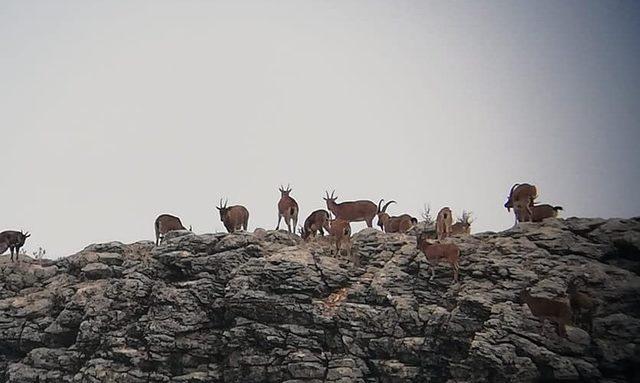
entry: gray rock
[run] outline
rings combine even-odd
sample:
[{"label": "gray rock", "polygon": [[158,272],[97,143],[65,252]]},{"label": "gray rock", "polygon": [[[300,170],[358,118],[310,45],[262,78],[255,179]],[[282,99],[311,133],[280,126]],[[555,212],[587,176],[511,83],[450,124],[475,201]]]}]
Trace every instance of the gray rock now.
[{"label": "gray rock", "polygon": [[[452,270],[446,263],[428,265],[425,256],[415,249],[415,233],[433,228],[420,226],[409,234],[385,234],[371,227],[353,235],[353,250],[362,259],[359,268],[344,256],[335,256],[326,237],[305,242],[283,230],[198,235],[187,231],[170,232],[160,246],[146,240],[128,245],[117,242],[92,245],[77,254],[45,264],[26,262],[18,264],[0,263],[0,382],[404,382],[449,381],[453,382],[626,381],[638,378],[640,334],[639,219],[551,219],[539,224],[522,224],[503,232],[451,238],[461,249],[460,283],[451,284]],[[543,324],[518,298],[519,291],[529,286],[533,295],[568,302],[565,291],[570,277],[586,276],[585,290],[600,303],[590,332],[576,324],[568,326],[566,339],[558,336],[550,323]],[[429,282],[430,266],[436,269],[436,278]]]}]

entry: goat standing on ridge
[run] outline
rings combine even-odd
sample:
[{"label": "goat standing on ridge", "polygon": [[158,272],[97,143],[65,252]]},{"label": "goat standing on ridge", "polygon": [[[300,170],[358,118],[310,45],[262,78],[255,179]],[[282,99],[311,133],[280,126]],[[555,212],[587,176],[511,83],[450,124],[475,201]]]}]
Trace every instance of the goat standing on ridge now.
[{"label": "goat standing on ridge", "polygon": [[[175,216],[167,214],[160,214],[156,219],[154,224],[156,241],[156,246],[158,246],[160,242],[169,231],[180,230],[187,230],[182,224],[179,218]],[[191,232],[191,227],[189,229]]]},{"label": "goat standing on ridge", "polygon": [[220,218],[228,232],[231,233],[235,232],[237,230],[247,230],[248,225],[249,213],[247,209],[244,206],[238,205],[227,207],[227,201],[223,203],[221,198],[220,204],[217,208],[220,214]]},{"label": "goat standing on ridge", "polygon": [[295,233],[295,228],[297,227],[299,208],[297,203],[290,195],[291,189],[289,184],[285,190],[281,185],[279,189],[281,193],[281,197],[278,203],[278,222],[276,230],[279,230],[279,225],[283,217],[288,228],[288,233]]},{"label": "goat standing on ridge", "polygon": [[26,240],[30,235],[27,231],[26,233],[15,231],[10,230],[8,231],[4,231],[0,233],[0,254],[4,253],[8,247],[10,249],[11,257],[11,261],[14,261],[14,252],[15,254],[15,260],[18,261],[19,253],[20,249],[24,244]]},{"label": "goat standing on ridge", "polygon": [[437,236],[439,240],[443,239],[451,235],[452,219],[452,213],[450,207],[443,207],[438,213],[436,219],[436,228]]},{"label": "goat standing on ridge", "polygon": [[521,222],[525,222],[522,217],[519,216],[522,211],[525,210],[531,215],[531,206],[533,206],[534,201],[538,196],[538,192],[536,186],[527,183],[521,184],[516,183],[512,187],[509,194],[508,199],[504,206],[509,212],[512,207],[514,210],[516,220],[515,223]]},{"label": "goat standing on ridge", "polygon": [[[329,232],[330,236],[335,243],[336,247],[336,255],[340,254],[341,245],[344,243],[348,257],[352,257],[351,243],[351,229],[350,224],[348,221],[341,219],[337,219],[329,221]],[[358,267],[359,263],[359,259],[357,257],[353,257],[353,265]]]},{"label": "goat standing on ridge", "polygon": [[338,197],[334,196],[334,190],[330,197],[327,191],[324,199],[326,202],[328,210],[333,213],[336,219],[341,219],[350,222],[356,222],[365,221],[368,227],[373,227],[373,220],[377,213],[377,205],[371,201],[367,200],[350,201],[339,203],[339,204],[335,202]]},{"label": "goat standing on ridge", "polygon": [[324,230],[330,231],[329,221],[330,219],[329,213],[325,209],[321,209],[315,211],[309,215],[305,221],[300,233],[303,240],[307,240],[311,235],[316,236],[317,232],[320,232],[320,236],[324,236]]}]

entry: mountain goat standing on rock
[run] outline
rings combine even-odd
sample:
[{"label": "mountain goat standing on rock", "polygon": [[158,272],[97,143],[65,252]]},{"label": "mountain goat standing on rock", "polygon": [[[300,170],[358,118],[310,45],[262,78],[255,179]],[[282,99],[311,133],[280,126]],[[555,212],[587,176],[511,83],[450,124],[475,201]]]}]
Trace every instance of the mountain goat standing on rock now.
[{"label": "mountain goat standing on rock", "polygon": [[169,231],[180,230],[187,230],[182,224],[180,219],[175,216],[167,214],[160,214],[156,219],[154,224],[156,241],[156,246],[158,246],[160,242]]},{"label": "mountain goat standing on rock", "polygon": [[325,235],[324,234],[324,230],[330,231],[329,223],[330,217],[328,212],[323,209],[313,211],[305,221],[303,227],[301,231],[301,238],[306,241],[311,235],[315,236],[319,231],[321,236]]},{"label": "mountain goat standing on rock", "polygon": [[356,222],[365,221],[368,227],[373,227],[373,220],[377,213],[377,206],[374,202],[367,200],[350,201],[339,203],[339,204],[335,202],[338,197],[334,197],[334,190],[330,197],[327,191],[324,199],[326,202],[328,210],[333,213],[336,219],[341,219],[350,222]]},{"label": "mountain goat standing on rock", "polygon": [[531,213],[530,207],[533,206],[534,201],[538,196],[538,192],[536,186],[527,183],[521,184],[516,183],[512,187],[509,194],[508,199],[504,206],[509,211],[513,207],[516,218],[516,223],[525,221],[519,215],[525,209],[530,215]]},{"label": "mountain goat standing on rock", "polygon": [[26,240],[31,235],[27,232],[25,233],[16,231],[9,230],[0,233],[0,254],[4,253],[8,247],[11,253],[11,261],[14,261],[14,254],[17,262],[18,258],[20,249],[24,244]]},{"label": "mountain goat standing on rock", "polygon": [[435,267],[440,261],[444,261],[450,264],[453,270],[453,279],[454,283],[458,281],[459,275],[459,264],[460,250],[457,245],[451,243],[435,244],[430,243],[427,238],[427,233],[423,232],[418,235],[416,245],[417,249],[423,252],[428,262],[431,269],[431,274],[430,281],[435,278]]},{"label": "mountain goat standing on rock", "polygon": [[279,230],[279,225],[283,217],[288,228],[288,233],[295,233],[295,228],[297,227],[299,208],[297,202],[289,195],[292,190],[288,185],[285,190],[282,186],[278,189],[281,193],[281,197],[278,203],[278,222],[276,230]]},{"label": "mountain goat standing on rock", "polygon": [[452,219],[452,213],[450,207],[443,207],[438,213],[436,219],[436,230],[438,239],[443,239],[451,235]]},{"label": "mountain goat standing on rock", "polygon": [[217,208],[220,214],[220,218],[228,232],[231,233],[235,232],[237,230],[247,230],[248,225],[249,213],[247,209],[244,206],[238,205],[227,207],[227,201],[223,203],[221,198],[220,204]]}]

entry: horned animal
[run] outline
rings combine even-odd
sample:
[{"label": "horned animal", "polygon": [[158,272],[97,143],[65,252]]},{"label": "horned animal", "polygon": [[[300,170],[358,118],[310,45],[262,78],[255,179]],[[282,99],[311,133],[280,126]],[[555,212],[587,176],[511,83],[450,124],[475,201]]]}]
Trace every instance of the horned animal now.
[{"label": "horned animal", "polygon": [[593,325],[593,318],[599,306],[599,302],[594,298],[579,290],[578,281],[582,281],[586,285],[586,279],[583,275],[578,275],[569,280],[566,292],[569,298],[571,309],[573,314],[572,319],[574,323],[584,325],[589,333],[591,333]]},{"label": "horned animal", "polygon": [[221,198],[220,204],[217,208],[220,214],[220,218],[228,232],[231,233],[235,232],[237,230],[247,230],[248,225],[249,213],[247,209],[244,206],[238,205],[227,207],[227,202],[225,199],[224,205]]},{"label": "horned animal", "polygon": [[[339,219],[329,220],[329,232],[331,239],[335,242],[336,248],[336,255],[339,255],[342,244],[345,244],[346,251],[348,256],[352,257],[351,244],[351,229],[350,224],[347,220]],[[358,259],[354,258],[353,259],[354,266],[357,266],[359,263]]]},{"label": "horned animal", "polygon": [[518,207],[514,208],[516,211],[520,222],[541,222],[545,219],[550,218],[555,218],[558,216],[558,212],[564,209],[560,206],[554,206],[547,204],[540,205],[532,205],[527,209],[522,207]]},{"label": "horned animal", "polygon": [[22,231],[18,232],[19,231],[8,230],[0,233],[0,254],[4,253],[8,247],[10,249],[11,257],[11,261],[14,261],[14,252],[15,254],[15,261],[19,261],[19,253],[20,249],[24,244],[26,240],[30,235],[28,232],[24,233]]},{"label": "horned animal", "polygon": [[378,226],[386,233],[405,233],[411,229],[417,223],[417,219],[407,214],[405,214],[398,216],[391,216],[386,212],[386,208],[392,203],[397,203],[393,200],[388,202],[382,208],[381,205],[384,200],[380,200],[378,207],[378,211],[377,215],[378,219]]},{"label": "horned animal", "polygon": [[167,214],[160,214],[156,219],[154,224],[156,241],[156,246],[158,246],[161,241],[168,232],[176,230],[187,230],[182,224],[179,218],[175,216]]},{"label": "horned animal", "polygon": [[367,200],[350,201],[339,203],[334,202],[339,198],[335,195],[333,190],[330,197],[327,191],[324,199],[326,202],[328,210],[333,213],[336,219],[342,219],[351,222],[356,222],[365,221],[368,227],[372,227],[373,220],[377,213],[377,207],[374,202]]},{"label": "horned animal", "polygon": [[522,303],[526,303],[532,314],[540,319],[542,323],[541,331],[544,331],[545,319],[555,323],[558,335],[562,337],[567,337],[566,325],[571,323],[572,314],[570,306],[563,302],[543,297],[534,297],[530,295],[530,291],[527,287],[520,292],[520,298]]},{"label": "horned animal", "polygon": [[313,212],[307,217],[304,223],[303,227],[301,231],[301,236],[303,240],[307,240],[311,236],[316,236],[317,232],[319,232],[321,236],[324,236],[324,230],[330,231],[329,228],[329,223],[330,217],[328,212],[324,209],[320,209]]},{"label": "horned animal", "polygon": [[436,230],[438,239],[443,239],[451,235],[452,217],[452,213],[450,207],[443,207],[438,213],[436,219]]},{"label": "horned animal", "polygon": [[281,197],[278,203],[278,222],[276,230],[279,230],[279,226],[282,218],[284,218],[285,222],[290,233],[294,233],[296,227],[297,227],[299,208],[297,203],[290,195],[291,189],[289,184],[286,189],[280,186],[279,190],[281,193]]},{"label": "horned animal", "polygon": [[470,228],[473,221],[471,218],[471,212],[463,211],[462,217],[459,218],[456,223],[451,226],[451,235],[470,235]]},{"label": "horned animal", "polygon": [[512,186],[507,200],[504,206],[510,213],[510,208],[514,208],[516,218],[516,222],[523,222],[519,216],[519,210],[524,209],[530,211],[530,206],[532,206],[534,201],[538,196],[537,188],[533,185],[527,183],[521,184],[516,183]]},{"label": "horned animal", "polygon": [[449,263],[453,270],[453,283],[457,282],[459,277],[459,264],[460,250],[457,245],[450,243],[439,243],[433,244],[428,241],[426,232],[423,232],[418,235],[416,245],[417,249],[423,252],[428,262],[431,269],[431,276],[429,280],[432,281],[435,277],[435,266],[442,261]]}]

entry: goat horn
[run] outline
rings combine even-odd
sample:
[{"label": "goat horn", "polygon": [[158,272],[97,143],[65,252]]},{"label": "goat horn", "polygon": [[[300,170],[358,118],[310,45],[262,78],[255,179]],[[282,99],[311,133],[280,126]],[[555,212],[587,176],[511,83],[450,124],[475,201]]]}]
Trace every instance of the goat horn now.
[{"label": "goat horn", "polygon": [[510,191],[509,197],[511,197],[513,192],[516,187],[520,185],[521,184],[517,183],[513,185]]},{"label": "goat horn", "polygon": [[380,213],[381,211],[381,207],[382,203],[384,200],[385,199],[381,199],[378,204],[378,208],[377,212]]},{"label": "goat horn", "polygon": [[382,211],[382,212],[386,212],[386,210],[389,205],[393,203],[395,203],[397,202],[392,200],[388,202],[383,206]]}]

